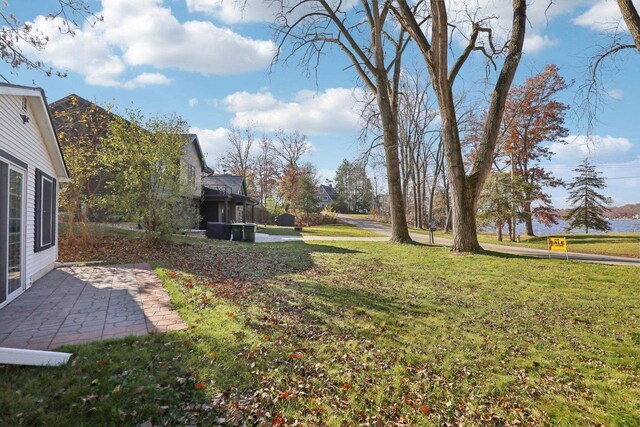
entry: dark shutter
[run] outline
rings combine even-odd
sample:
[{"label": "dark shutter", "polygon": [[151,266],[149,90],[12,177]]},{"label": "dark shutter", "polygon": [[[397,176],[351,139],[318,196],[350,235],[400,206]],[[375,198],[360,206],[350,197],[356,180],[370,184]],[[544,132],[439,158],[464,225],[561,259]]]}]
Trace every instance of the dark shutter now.
[{"label": "dark shutter", "polygon": [[7,280],[7,232],[8,194],[8,165],[0,161],[0,303],[6,302]]},{"label": "dark shutter", "polygon": [[49,248],[55,245],[56,215],[56,180],[41,171],[37,168],[36,173],[35,234],[35,253]]}]

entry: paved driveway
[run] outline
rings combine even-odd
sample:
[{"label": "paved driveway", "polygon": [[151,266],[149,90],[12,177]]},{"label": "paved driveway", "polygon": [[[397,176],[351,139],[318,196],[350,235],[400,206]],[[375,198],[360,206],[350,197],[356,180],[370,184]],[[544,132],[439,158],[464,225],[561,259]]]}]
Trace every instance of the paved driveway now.
[{"label": "paved driveway", "polygon": [[0,311],[0,347],[7,347],[43,350],[52,349],[64,344],[78,343],[132,335],[145,335],[151,332],[185,329],[187,325],[172,307],[169,296],[158,278],[148,264],[124,266],[102,266],[58,268],[37,281],[23,294]]},{"label": "paved driveway", "polygon": [[[552,252],[551,254],[546,250],[532,248],[511,246],[486,243],[481,243],[484,250],[540,258],[544,258],[565,259],[565,253],[561,252]],[[569,260],[617,265],[630,265],[640,267],[640,259],[605,255],[588,254],[569,252]],[[355,218],[345,215],[339,215],[340,220],[366,230],[375,232],[387,236],[391,236],[391,226],[362,218]],[[429,239],[426,234],[410,233],[413,240],[423,243],[427,243]],[[452,240],[438,237],[434,237],[434,243],[447,246],[452,246]]]}]

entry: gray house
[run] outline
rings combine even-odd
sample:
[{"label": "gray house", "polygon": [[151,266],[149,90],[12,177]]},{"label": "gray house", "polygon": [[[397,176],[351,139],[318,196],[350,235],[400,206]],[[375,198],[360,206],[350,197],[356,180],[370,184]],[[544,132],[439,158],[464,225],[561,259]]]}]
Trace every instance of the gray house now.
[{"label": "gray house", "polygon": [[316,193],[316,197],[318,200],[318,207],[325,209],[333,202],[337,195],[335,190],[332,185],[319,185]]},{"label": "gray house", "polygon": [[[200,205],[201,229],[206,229],[207,222],[221,222],[228,223],[233,222],[246,221],[250,217],[253,222],[254,215],[254,207],[258,204],[254,200],[248,197],[246,183],[244,177],[227,174],[215,174],[211,172],[202,176],[202,183],[203,189],[202,200]],[[249,212],[248,208],[251,208],[249,217]]]}]

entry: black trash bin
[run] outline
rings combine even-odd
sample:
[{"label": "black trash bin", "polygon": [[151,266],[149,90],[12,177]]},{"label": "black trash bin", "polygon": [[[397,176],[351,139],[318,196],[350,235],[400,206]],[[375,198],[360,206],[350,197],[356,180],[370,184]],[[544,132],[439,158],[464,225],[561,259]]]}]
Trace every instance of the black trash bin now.
[{"label": "black trash bin", "polygon": [[234,241],[243,241],[243,232],[244,224],[240,223],[235,223],[231,225],[231,229],[232,239]]},{"label": "black trash bin", "polygon": [[255,242],[256,232],[256,224],[252,223],[246,223],[248,224],[244,224],[244,241],[247,242]]},{"label": "black trash bin", "polygon": [[231,229],[229,224],[224,222],[207,222],[206,235],[208,238],[222,240],[230,240],[231,236]]}]

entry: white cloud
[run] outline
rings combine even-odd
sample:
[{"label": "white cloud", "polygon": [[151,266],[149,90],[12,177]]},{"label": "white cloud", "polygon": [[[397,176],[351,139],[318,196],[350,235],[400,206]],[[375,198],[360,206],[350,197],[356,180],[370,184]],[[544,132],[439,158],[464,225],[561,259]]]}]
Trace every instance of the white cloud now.
[{"label": "white cloud", "polygon": [[197,135],[206,159],[207,164],[214,167],[221,155],[225,152],[227,140],[227,135],[228,129],[220,127],[216,129],[208,129],[195,127],[191,127],[188,132]]},{"label": "white cloud", "polygon": [[525,38],[523,50],[526,52],[534,53],[539,52],[548,47],[559,45],[557,40],[546,35],[534,34]]},{"label": "white cloud", "polygon": [[[59,69],[65,69],[83,75],[87,84],[107,86],[126,86],[125,74],[130,67],[147,66],[159,69],[176,69],[208,75],[232,75],[262,69],[269,65],[275,50],[274,42],[267,40],[256,40],[236,33],[226,28],[219,27],[208,21],[192,21],[180,22],[168,7],[163,7],[163,0],[102,0],[103,9],[97,13],[105,18],[103,22],[98,22],[93,26],[87,24],[75,30],[76,37],[61,35],[58,29],[61,25],[60,17],[49,21],[39,15],[32,24],[50,40],[44,50],[32,52],[36,58]],[[157,78],[154,84],[167,84],[166,80]],[[146,84],[154,83],[145,75]]]},{"label": "white cloud", "polygon": [[[275,18],[282,14],[282,10],[291,11],[287,15],[287,19],[291,22],[293,22],[304,14],[313,11],[322,11],[322,6],[317,2],[309,2],[300,4],[299,2],[282,2],[258,0],[186,0],[187,9],[191,12],[199,12],[205,14],[228,24],[264,22],[273,22]],[[358,0],[329,0],[329,4],[335,6],[340,2],[340,10],[345,12],[351,9]]]},{"label": "white cloud", "polygon": [[188,104],[190,108],[191,108],[195,107],[198,103],[199,102],[197,98],[192,98],[188,100]]},{"label": "white cloud", "polygon": [[600,31],[615,31],[626,27],[624,23],[622,23],[622,16],[619,8],[616,2],[614,1],[601,0],[592,6],[585,12],[573,19],[573,23],[577,25],[587,27],[593,30]]},{"label": "white cloud", "polygon": [[278,105],[278,101],[273,96],[270,92],[255,93],[251,93],[244,91],[240,92],[236,92],[225,97],[222,101],[223,104],[228,111],[235,112],[240,112],[250,110],[254,110],[265,111]]},{"label": "white cloud", "polygon": [[566,139],[567,143],[551,143],[550,150],[555,154],[553,157],[554,161],[576,163],[585,158],[590,157],[596,162],[608,163],[629,161],[629,155],[633,155],[633,145],[628,138],[621,137],[603,136],[570,135]]},{"label": "white cloud", "polygon": [[128,89],[132,89],[152,85],[168,85],[171,83],[171,79],[167,78],[167,77],[160,73],[142,73],[136,77],[126,82],[123,86]]},{"label": "white cloud", "polygon": [[606,91],[607,95],[613,99],[618,100],[622,99],[624,97],[624,93],[622,89],[616,88],[607,88]]},{"label": "white cloud", "polygon": [[227,96],[223,102],[227,109],[235,113],[231,121],[234,126],[243,127],[250,123],[258,130],[268,132],[276,131],[281,128],[288,131],[298,130],[307,134],[327,134],[351,132],[359,131],[361,125],[355,96],[362,90],[345,88],[331,88],[322,92],[300,91],[289,101],[275,99],[271,93],[267,92],[253,93],[239,92]]},{"label": "white cloud", "polygon": [[278,6],[274,3],[268,2],[261,0],[248,0],[244,1],[232,0],[186,0],[187,7],[190,12],[199,12],[218,19],[225,23],[254,22],[264,22],[272,19]]}]

